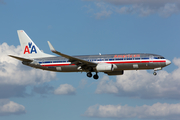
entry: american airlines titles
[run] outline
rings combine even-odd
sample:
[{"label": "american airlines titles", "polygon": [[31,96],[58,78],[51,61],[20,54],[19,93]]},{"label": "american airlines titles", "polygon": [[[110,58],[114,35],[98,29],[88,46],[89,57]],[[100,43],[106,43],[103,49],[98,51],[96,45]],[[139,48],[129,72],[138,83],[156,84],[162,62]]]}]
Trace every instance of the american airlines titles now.
[{"label": "american airlines titles", "polygon": [[135,54],[133,55],[114,55],[114,58],[131,58],[140,57],[140,55],[139,54]]}]

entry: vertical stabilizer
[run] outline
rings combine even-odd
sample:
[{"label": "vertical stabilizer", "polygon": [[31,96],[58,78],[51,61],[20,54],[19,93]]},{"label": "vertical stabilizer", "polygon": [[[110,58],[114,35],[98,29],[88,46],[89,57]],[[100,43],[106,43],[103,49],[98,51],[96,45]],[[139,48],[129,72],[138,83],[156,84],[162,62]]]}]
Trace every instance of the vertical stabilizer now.
[{"label": "vertical stabilizer", "polygon": [[52,55],[50,55],[42,52],[30,38],[24,31],[25,30],[17,30],[18,35],[21,46],[23,53],[24,57],[29,58],[36,58],[51,57],[55,57]]}]

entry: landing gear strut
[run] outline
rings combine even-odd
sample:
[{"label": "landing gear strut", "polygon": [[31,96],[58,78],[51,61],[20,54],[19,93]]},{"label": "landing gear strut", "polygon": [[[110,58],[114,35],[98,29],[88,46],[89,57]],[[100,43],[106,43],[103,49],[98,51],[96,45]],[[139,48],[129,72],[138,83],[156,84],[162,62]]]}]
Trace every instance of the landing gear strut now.
[{"label": "landing gear strut", "polygon": [[157,75],[156,71],[161,70],[163,69],[160,67],[158,68],[154,68],[154,72],[153,75],[156,76]]}]

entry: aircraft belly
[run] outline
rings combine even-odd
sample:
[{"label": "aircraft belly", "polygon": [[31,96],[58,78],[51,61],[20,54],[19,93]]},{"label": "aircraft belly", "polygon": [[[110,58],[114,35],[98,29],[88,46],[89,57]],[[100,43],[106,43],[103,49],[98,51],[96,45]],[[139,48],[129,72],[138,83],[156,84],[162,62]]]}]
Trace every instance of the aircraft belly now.
[{"label": "aircraft belly", "polygon": [[37,69],[39,69],[51,71],[57,71],[55,67],[46,67],[39,65],[29,64],[31,65],[26,65]]},{"label": "aircraft belly", "polygon": [[26,65],[34,68],[41,69],[50,71],[61,72],[80,72],[77,68],[77,66],[76,65],[62,66],[44,66],[31,64],[30,65]]},{"label": "aircraft belly", "polygon": [[166,63],[164,62],[158,62],[156,63],[149,63],[149,66],[154,68],[161,67],[165,67],[166,65]]},{"label": "aircraft belly", "polygon": [[165,67],[166,66],[165,63],[125,63],[121,64],[116,64],[117,68],[113,70],[116,70],[114,71],[125,70],[131,70],[146,69],[153,69],[159,67]]}]

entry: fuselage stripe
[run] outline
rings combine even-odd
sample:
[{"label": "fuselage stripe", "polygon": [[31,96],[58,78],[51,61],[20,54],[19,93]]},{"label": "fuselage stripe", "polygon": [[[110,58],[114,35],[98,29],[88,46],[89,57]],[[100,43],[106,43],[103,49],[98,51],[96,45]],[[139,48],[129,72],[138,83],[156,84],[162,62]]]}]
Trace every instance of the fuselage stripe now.
[{"label": "fuselage stripe", "polygon": [[[121,64],[134,63],[134,64],[139,63],[162,63],[167,61],[165,60],[149,60],[143,61],[145,60],[137,61],[133,61],[135,60],[131,61],[102,61],[97,63],[101,63],[114,64]],[[42,64],[40,65],[46,67],[51,66],[65,66],[74,65],[76,64],[72,64],[69,62],[67,63],[60,63],[62,64],[57,63],[53,63],[49,64],[50,63],[46,64]]]}]

